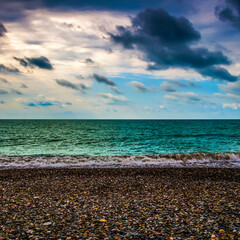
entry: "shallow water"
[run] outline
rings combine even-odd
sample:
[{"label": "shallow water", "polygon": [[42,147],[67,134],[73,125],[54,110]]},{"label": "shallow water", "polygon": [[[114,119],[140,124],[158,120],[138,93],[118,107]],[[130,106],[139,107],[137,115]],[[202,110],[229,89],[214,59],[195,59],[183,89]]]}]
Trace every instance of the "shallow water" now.
[{"label": "shallow water", "polygon": [[[221,160],[234,158],[234,162],[238,158],[240,150],[240,120],[0,120],[0,153],[3,157],[1,158],[0,165],[10,164],[9,160],[20,163],[20,158],[9,158],[9,156],[31,156],[34,161],[26,160],[25,163],[37,163],[42,156],[51,155],[46,161],[53,164],[69,164],[72,160],[75,165],[86,161],[89,165],[101,162],[109,165],[110,162],[138,163],[148,162],[146,155],[155,155],[164,154],[167,156],[161,157],[154,156],[152,159],[166,159],[161,162],[170,161],[169,154],[180,153],[184,154],[205,152],[210,153],[236,153],[222,159],[218,159],[219,154],[201,158],[197,161]],[[115,162],[114,158],[105,157],[103,161],[102,156],[121,156]],[[144,155],[141,160],[134,161],[135,157],[140,155]],[[64,161],[58,156],[68,156]],[[191,162],[197,156],[191,156]],[[87,156],[95,156],[94,160]],[[49,160],[57,157],[57,161]]]}]

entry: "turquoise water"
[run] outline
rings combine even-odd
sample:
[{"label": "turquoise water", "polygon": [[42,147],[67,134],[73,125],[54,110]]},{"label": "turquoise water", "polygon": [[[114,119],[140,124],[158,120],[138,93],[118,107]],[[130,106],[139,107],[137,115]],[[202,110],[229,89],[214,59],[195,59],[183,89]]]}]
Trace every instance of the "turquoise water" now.
[{"label": "turquoise water", "polygon": [[215,153],[218,152],[240,152],[240,120],[0,120],[0,155],[5,156],[46,155],[77,155],[100,156],[127,155],[161,154],[182,153],[205,152]]}]

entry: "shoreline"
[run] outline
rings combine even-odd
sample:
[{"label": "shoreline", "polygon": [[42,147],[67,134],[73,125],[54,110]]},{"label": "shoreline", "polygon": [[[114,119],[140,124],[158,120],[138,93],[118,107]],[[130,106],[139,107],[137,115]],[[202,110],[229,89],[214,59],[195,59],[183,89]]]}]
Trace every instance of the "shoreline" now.
[{"label": "shoreline", "polygon": [[180,168],[178,167],[189,168],[207,168],[211,167],[220,168],[224,167],[227,168],[240,168],[240,152],[229,152],[225,153],[221,152],[215,153],[208,153],[198,152],[200,153],[162,154],[132,155],[101,156],[73,155],[56,156],[54,155],[37,155],[15,156],[0,156],[0,168],[38,168],[112,168],[112,169],[117,168],[154,167],[173,167]]},{"label": "shoreline", "polygon": [[240,169],[212,168],[122,168],[115,169],[103,168],[85,168],[80,169],[66,168],[41,168],[39,169],[6,169],[0,172],[0,188],[2,199],[0,203],[1,210],[0,227],[0,238],[5,239],[106,239],[173,239],[177,238],[184,239],[240,239]]}]

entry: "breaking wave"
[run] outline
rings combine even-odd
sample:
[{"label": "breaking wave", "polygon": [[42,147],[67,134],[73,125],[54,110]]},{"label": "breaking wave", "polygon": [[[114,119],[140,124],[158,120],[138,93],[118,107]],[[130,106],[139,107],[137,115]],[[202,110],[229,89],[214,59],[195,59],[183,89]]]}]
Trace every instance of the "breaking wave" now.
[{"label": "breaking wave", "polygon": [[41,155],[13,156],[0,156],[0,169],[9,168],[32,168],[55,167],[63,167],[96,168],[106,167],[109,168],[140,167],[215,167],[236,168],[240,168],[240,152],[234,153],[223,153],[200,153],[178,154],[169,154],[147,155],[135,155],[113,156],[93,156],[73,155],[75,156],[67,155],[63,156]]}]

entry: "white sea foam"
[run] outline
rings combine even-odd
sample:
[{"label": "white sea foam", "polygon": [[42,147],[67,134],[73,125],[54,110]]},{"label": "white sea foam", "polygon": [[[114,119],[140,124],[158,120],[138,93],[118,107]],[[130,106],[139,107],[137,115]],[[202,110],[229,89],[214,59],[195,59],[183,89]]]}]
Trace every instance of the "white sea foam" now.
[{"label": "white sea foam", "polygon": [[109,168],[144,167],[213,167],[236,168],[240,168],[240,153],[192,153],[188,154],[180,154],[140,155],[136,156],[132,155],[118,156],[79,156],[81,155],[73,156],[0,156],[0,169],[9,168],[33,168],[56,167],[68,167],[91,168],[96,168],[105,167]]}]

